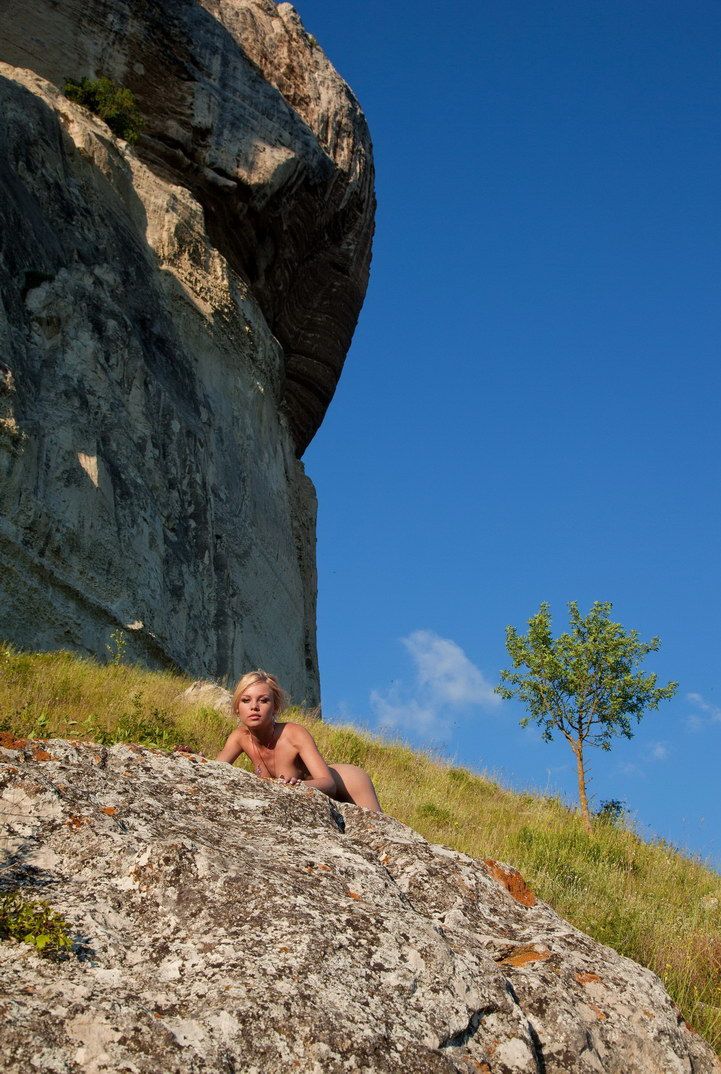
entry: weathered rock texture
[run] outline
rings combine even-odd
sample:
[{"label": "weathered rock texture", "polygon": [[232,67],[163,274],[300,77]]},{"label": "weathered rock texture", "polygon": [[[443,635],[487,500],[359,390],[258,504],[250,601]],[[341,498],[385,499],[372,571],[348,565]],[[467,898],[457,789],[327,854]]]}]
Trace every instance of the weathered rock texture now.
[{"label": "weathered rock texture", "polygon": [[177,697],[188,705],[197,705],[211,708],[232,716],[232,692],[213,683],[198,680],[194,682]]},{"label": "weathered rock texture", "polygon": [[[288,5],[264,0],[29,0],[21,6],[0,0],[0,230],[0,310],[0,633],[34,648],[63,644],[102,654],[113,630],[123,628],[133,656],[155,664],[170,661],[197,674],[220,678],[260,664],[280,673],[296,700],[319,701],[315,636],[315,496],[298,458],[319,425],[337,382],[367,284],[374,203],[371,149],[364,118],[350,92]],[[135,148],[115,138],[103,123],[62,96],[64,80],[103,73],[133,90],[146,124]]]},{"label": "weathered rock texture", "polygon": [[45,897],[77,929],[77,954],[61,964],[48,963],[23,944],[0,944],[1,1059],[5,1071],[166,1072],[231,1071],[266,1074],[289,1070],[327,1074],[463,1072],[557,1074],[718,1074],[720,1065],[704,1043],[686,1027],[656,976],[578,932],[535,898],[515,871],[434,846],[392,819],[334,803],[312,789],[279,787],[219,763],[126,747],[100,748],[63,743],[23,744],[4,737],[0,803],[5,814],[7,865],[0,873],[2,885]]}]

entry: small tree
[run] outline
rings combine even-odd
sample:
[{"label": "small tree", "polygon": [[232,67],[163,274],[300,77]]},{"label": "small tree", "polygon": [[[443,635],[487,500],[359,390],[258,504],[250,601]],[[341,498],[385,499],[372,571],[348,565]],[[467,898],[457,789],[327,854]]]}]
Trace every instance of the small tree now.
[{"label": "small tree", "polygon": [[585,618],[581,616],[576,602],[569,602],[570,632],[552,638],[550,607],[545,602],[529,621],[528,635],[521,635],[510,625],[506,630],[506,645],[515,670],[502,670],[501,683],[495,690],[507,700],[517,695],[528,707],[529,714],[520,721],[526,727],[532,720],[541,727],[544,740],[552,741],[554,731],[560,731],[573,750],[576,760],[580,811],[586,828],[590,833],[591,825],[586,788],[587,776],[586,746],[596,746],[609,751],[614,736],[633,737],[632,716],[638,723],[646,709],[656,709],[661,701],[673,697],[678,685],[675,681],[657,688],[655,674],[644,674],[636,669],[648,654],[659,650],[660,640],[656,636],[648,642],[640,642],[637,631],[626,631],[621,625],[610,621],[611,602],[595,602]]},{"label": "small tree", "polygon": [[79,83],[67,80],[64,86],[64,93],[67,98],[83,106],[101,118],[116,135],[131,143],[137,142],[143,126],[143,121],[132,91],[113,82],[105,76],[100,76],[97,80],[83,77]]}]

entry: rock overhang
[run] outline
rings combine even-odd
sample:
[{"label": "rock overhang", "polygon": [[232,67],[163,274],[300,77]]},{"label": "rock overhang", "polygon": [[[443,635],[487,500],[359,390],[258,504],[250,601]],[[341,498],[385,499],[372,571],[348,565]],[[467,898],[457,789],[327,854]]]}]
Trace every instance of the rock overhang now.
[{"label": "rock overhang", "polygon": [[219,251],[248,284],[284,354],[285,375],[280,402],[300,457],[317,430],[337,385],[368,285],[375,204],[372,148],[366,121],[355,97],[302,24],[293,6],[264,0],[166,0],[149,5],[137,0],[66,2],[61,7],[42,0],[30,0],[14,18],[0,50],[0,57],[15,66],[29,67],[61,88],[67,78],[109,76],[133,91],[145,124],[136,149],[139,158],[164,177],[189,189],[205,211],[208,234]]}]

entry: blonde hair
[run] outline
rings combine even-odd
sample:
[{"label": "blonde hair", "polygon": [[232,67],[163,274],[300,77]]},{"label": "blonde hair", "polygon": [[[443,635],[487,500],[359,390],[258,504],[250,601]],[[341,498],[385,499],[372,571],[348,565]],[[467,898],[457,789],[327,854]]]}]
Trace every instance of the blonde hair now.
[{"label": "blonde hair", "polygon": [[275,677],[261,669],[257,669],[243,675],[235,686],[232,697],[232,713],[238,714],[238,702],[241,697],[250,686],[258,682],[267,684],[268,690],[272,697],[274,705],[274,715],[279,715],[287,705],[287,701],[285,693]]}]

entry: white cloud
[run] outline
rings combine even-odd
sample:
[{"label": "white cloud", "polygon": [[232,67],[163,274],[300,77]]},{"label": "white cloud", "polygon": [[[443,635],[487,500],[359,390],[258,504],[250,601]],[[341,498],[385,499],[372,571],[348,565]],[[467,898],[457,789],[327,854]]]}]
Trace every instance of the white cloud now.
[{"label": "white cloud", "polygon": [[472,707],[495,707],[500,703],[500,699],[481,671],[469,658],[457,643],[428,630],[417,630],[401,640],[414,662],[414,683],[409,687],[401,683],[384,693],[377,690],[371,691],[370,700],[379,728],[385,731],[406,732],[426,742],[443,741],[449,737],[452,724]]},{"label": "white cloud", "polygon": [[661,763],[667,760],[672,752],[664,741],[656,741],[651,743],[641,751],[636,752],[636,760],[618,761],[616,768],[618,772],[629,780],[645,780],[649,778],[650,766],[655,763]]},{"label": "white cloud", "polygon": [[619,771],[624,775],[631,778],[639,778],[644,779],[646,778],[646,774],[643,768],[639,765],[633,762],[621,762],[618,767]]},{"label": "white cloud", "polygon": [[427,687],[436,699],[454,704],[488,705],[494,706],[500,703],[500,699],[477,666],[468,658],[462,648],[454,641],[443,638],[431,631],[418,630],[401,640],[415,662],[418,684],[422,687]]},{"label": "white cloud", "polygon": [[413,731],[425,740],[441,736],[447,730],[435,707],[421,705],[414,697],[403,702],[396,690],[384,696],[374,689],[370,696],[371,704],[375,712],[379,729],[386,731]]},{"label": "white cloud", "polygon": [[687,700],[691,702],[705,716],[705,720],[696,713],[689,716],[689,721],[692,726],[697,728],[702,722],[715,723],[721,723],[721,708],[707,701],[698,693],[693,692],[687,694]]}]

